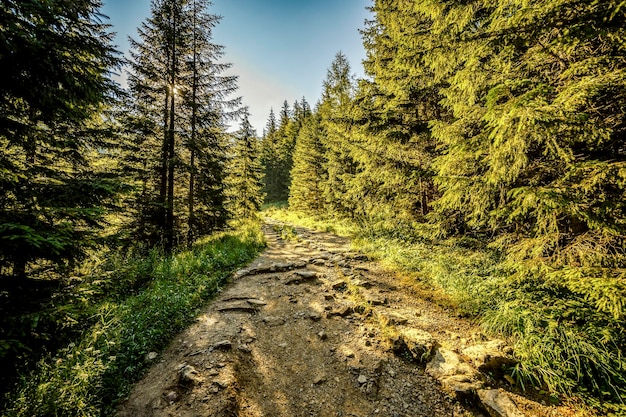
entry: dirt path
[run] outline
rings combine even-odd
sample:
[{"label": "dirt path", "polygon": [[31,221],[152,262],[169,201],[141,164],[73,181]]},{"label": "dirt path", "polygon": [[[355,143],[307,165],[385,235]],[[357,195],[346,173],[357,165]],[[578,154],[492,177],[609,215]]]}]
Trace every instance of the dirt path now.
[{"label": "dirt path", "polygon": [[[475,401],[463,402],[463,390],[498,386],[494,382],[457,364],[453,373],[445,370],[450,363],[447,353],[481,342],[484,337],[467,322],[449,317],[443,309],[418,299],[375,263],[351,252],[348,240],[328,234],[297,228],[297,240],[286,241],[280,237],[279,226],[265,225],[269,248],[247,268],[239,272],[190,328],[178,336],[160,358],[151,358],[155,363],[143,380],[139,382],[119,412],[119,416],[285,416],[476,416],[489,414],[474,407]],[[555,408],[538,409],[539,404],[529,405],[513,396],[521,407],[526,407],[525,415],[565,415]],[[425,362],[426,357],[441,359],[438,367]]]}]

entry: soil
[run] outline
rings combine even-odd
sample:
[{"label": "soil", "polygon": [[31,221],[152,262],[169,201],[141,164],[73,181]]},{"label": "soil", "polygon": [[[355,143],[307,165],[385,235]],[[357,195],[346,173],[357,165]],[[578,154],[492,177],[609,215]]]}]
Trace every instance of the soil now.
[{"label": "soil", "polygon": [[[484,338],[477,327],[467,320],[453,316],[444,308],[420,297],[396,275],[385,270],[378,264],[351,250],[349,240],[330,234],[296,227],[296,239],[282,240],[279,225],[270,223],[264,226],[269,247],[250,265],[237,273],[190,327],[176,338],[162,354],[150,353],[145,360],[155,362],[119,409],[119,416],[221,416],[283,416],[288,417],[311,416],[489,416],[476,402],[445,391],[438,381],[425,372],[424,364],[393,343],[393,333],[399,328],[415,328],[431,333],[439,346],[455,349]],[[562,407],[546,407],[513,393],[511,397],[526,416],[570,416],[572,411]],[[501,382],[492,381],[492,387],[497,388]]]}]

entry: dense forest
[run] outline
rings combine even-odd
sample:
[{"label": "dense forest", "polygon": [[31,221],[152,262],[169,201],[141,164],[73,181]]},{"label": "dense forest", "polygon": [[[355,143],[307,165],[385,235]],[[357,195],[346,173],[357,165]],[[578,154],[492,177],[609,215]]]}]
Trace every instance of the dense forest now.
[{"label": "dense forest", "polygon": [[[433,262],[418,266],[423,278],[456,300],[459,311],[478,320],[487,331],[513,339],[519,364],[511,372],[518,382],[558,395],[577,395],[608,413],[623,413],[626,390],[626,309],[626,195],[626,2],[619,0],[427,0],[374,0],[362,36],[366,52],[364,79],[354,79],[348,59],[339,52],[327,71],[320,98],[313,107],[303,98],[271,112],[261,138],[251,127],[248,110],[236,96],[237,78],[227,74],[223,47],[214,43],[212,30],[221,18],[211,13],[209,0],[151,0],[151,14],[133,38],[129,63],[115,49],[98,0],[4,1],[0,7],[0,143],[0,314],[0,364],[9,371],[1,378],[8,415],[74,415],[80,402],[83,415],[110,414],[130,384],[147,346],[162,346],[193,317],[193,310],[214,291],[230,271],[253,257],[262,246],[259,228],[243,220],[256,219],[262,203],[287,203],[290,211],[357,224],[363,236],[427,248]],[[160,314],[167,318],[159,331],[133,334]],[[172,281],[187,282],[183,295],[167,299]],[[128,89],[112,81],[114,73],[128,70]],[[153,292],[145,290],[149,280],[162,279]],[[163,310],[143,309],[149,297]],[[69,343],[82,335],[86,342]]]},{"label": "dense forest", "polygon": [[[89,386],[92,378],[131,380],[142,345],[161,346],[187,323],[197,305],[217,288],[229,271],[254,256],[263,242],[241,227],[244,218],[254,218],[262,203],[260,159],[256,134],[249,122],[247,109],[236,96],[237,76],[223,75],[231,66],[223,61],[224,48],[213,41],[212,31],[221,18],[211,13],[209,0],[156,0],[151,2],[151,14],[132,39],[129,63],[112,46],[113,35],[100,12],[102,1],[8,1],[0,5],[0,63],[4,69],[0,88],[0,191],[0,268],[1,322],[0,351],[2,393],[37,367],[30,381],[51,380],[46,390],[38,382],[24,383],[9,400],[12,415],[66,415],[89,412],[89,408],[76,408],[86,394],[95,396],[88,406],[97,409],[120,394]],[[187,276],[186,287],[164,288],[151,295],[146,285],[162,276],[164,286],[178,275]],[[128,72],[128,88],[124,89],[112,81],[115,73]],[[62,388],[72,380],[65,372],[88,378],[70,389]],[[91,334],[91,341],[81,348],[71,347],[80,335]],[[142,306],[135,296],[159,298]],[[78,357],[88,349],[98,353],[88,359]],[[70,357],[77,356],[58,367],[60,355]],[[155,327],[140,326],[141,317]],[[231,125],[239,123],[240,129],[232,133]],[[158,314],[168,320],[158,324]]]},{"label": "dense forest", "polygon": [[625,2],[610,0],[600,2],[571,0],[529,1],[376,1],[372,7],[373,18],[361,32],[368,57],[363,63],[366,79],[354,80],[347,58],[339,52],[328,71],[321,98],[309,113],[304,103],[295,103],[291,112],[286,102],[277,121],[272,111],[263,135],[266,202],[276,202],[288,195],[289,209],[325,217],[351,219],[367,234],[423,244],[473,248],[490,259],[478,261],[457,276],[430,280],[458,298],[462,307],[491,331],[516,339],[516,352],[522,363],[513,371],[521,381],[559,393],[589,394],[600,400],[622,403],[626,393],[624,303],[626,299],[625,253],[626,115]]}]

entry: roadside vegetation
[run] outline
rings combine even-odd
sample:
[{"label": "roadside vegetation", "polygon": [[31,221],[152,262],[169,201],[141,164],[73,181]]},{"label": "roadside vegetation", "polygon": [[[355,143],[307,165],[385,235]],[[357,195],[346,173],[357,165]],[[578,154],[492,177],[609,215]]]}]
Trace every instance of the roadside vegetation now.
[{"label": "roadside vegetation", "polygon": [[[480,240],[463,238],[433,239],[430,231],[417,227],[409,227],[390,222],[366,224],[344,219],[318,217],[279,208],[268,208],[264,213],[268,217],[294,225],[298,225],[336,233],[352,238],[354,249],[380,261],[390,269],[400,272],[405,279],[403,283],[414,287],[417,293],[480,323],[485,332],[493,337],[505,337],[512,343],[519,364],[509,369],[509,373],[522,388],[532,388],[544,394],[550,394],[555,401],[567,400],[570,396],[578,397],[597,411],[609,415],[624,415],[626,408],[622,402],[626,381],[624,371],[626,364],[622,355],[624,324],[608,309],[603,309],[591,296],[569,290],[566,282],[543,281],[534,276],[521,277],[501,253]],[[600,389],[607,396],[604,400],[597,394]]]},{"label": "roadside vegetation", "polygon": [[125,254],[110,256],[63,296],[62,300],[45,312],[48,321],[63,317],[64,322],[72,323],[71,336],[62,341],[62,347],[53,353],[42,357],[31,372],[22,375],[22,383],[8,398],[5,416],[93,416],[112,415],[118,402],[126,396],[133,382],[137,381],[151,363],[145,356],[151,352],[159,353],[173,337],[193,321],[203,304],[217,292],[232,272],[254,258],[265,245],[258,221],[241,225],[233,231],[220,233],[197,241],[191,249],[179,251],[168,257],[154,249],[145,255]]}]

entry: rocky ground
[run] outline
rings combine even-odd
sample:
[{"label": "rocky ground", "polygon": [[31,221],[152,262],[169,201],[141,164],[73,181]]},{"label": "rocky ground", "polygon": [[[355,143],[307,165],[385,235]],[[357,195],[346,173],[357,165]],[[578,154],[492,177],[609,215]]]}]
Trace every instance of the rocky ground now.
[{"label": "rocky ground", "polygon": [[297,227],[289,240],[281,239],[282,224],[270,223],[265,226],[268,249],[248,267],[238,272],[190,328],[178,336],[162,354],[149,353],[144,360],[153,362],[151,369],[119,410],[119,416],[246,416],[359,416],[574,416],[567,407],[546,406],[516,394],[513,380],[501,372],[502,366],[512,363],[511,350],[501,341],[488,339],[468,321],[453,317],[443,308],[421,298],[395,275],[384,270],[376,263],[351,251],[348,239]]}]

